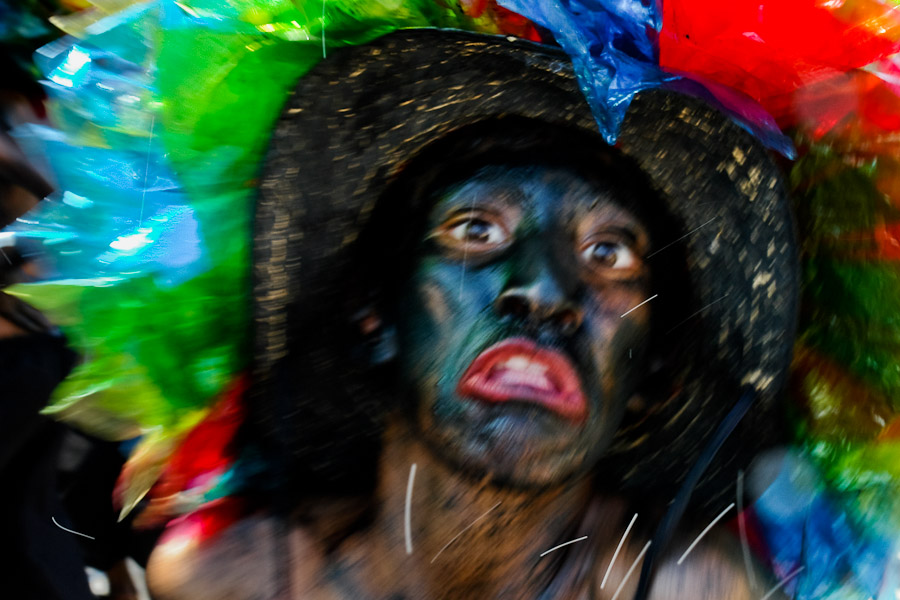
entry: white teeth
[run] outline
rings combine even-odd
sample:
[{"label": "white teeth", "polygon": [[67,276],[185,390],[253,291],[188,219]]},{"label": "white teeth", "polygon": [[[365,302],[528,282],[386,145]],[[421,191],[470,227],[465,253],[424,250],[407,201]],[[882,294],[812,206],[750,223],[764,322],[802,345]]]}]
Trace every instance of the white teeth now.
[{"label": "white teeth", "polygon": [[542,363],[534,362],[527,357],[522,355],[517,355],[504,362],[503,367],[509,369],[528,373],[532,373],[536,375],[543,375],[548,369],[547,365]]},{"label": "white teeth", "polygon": [[502,385],[511,385],[529,387],[535,389],[541,389],[550,391],[555,388],[550,381],[545,377],[525,372],[509,370],[505,370],[497,375],[496,382]]}]

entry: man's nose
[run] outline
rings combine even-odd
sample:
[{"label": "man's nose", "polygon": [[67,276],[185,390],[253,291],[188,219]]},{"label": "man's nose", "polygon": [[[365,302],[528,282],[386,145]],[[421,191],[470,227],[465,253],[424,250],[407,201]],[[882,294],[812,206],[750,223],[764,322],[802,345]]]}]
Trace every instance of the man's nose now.
[{"label": "man's nose", "polygon": [[501,293],[495,302],[495,310],[500,316],[509,317],[536,325],[549,325],[556,328],[559,333],[570,336],[582,325],[583,315],[581,310],[564,291],[548,271],[542,270],[532,280],[522,285],[515,285],[508,288]]}]

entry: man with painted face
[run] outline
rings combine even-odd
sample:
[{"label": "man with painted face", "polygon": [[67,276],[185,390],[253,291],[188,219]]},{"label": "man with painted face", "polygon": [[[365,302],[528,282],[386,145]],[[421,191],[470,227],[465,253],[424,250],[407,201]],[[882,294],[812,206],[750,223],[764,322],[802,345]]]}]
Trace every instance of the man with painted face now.
[{"label": "man with painted face", "polygon": [[171,527],[148,566],[151,587],[159,598],[750,598],[763,596],[770,584],[720,527],[699,536],[712,517],[732,509],[736,478],[756,451],[778,438],[768,425],[787,366],[796,307],[796,257],[791,220],[776,169],[761,146],[728,119],[697,100],[662,91],[644,92],[633,103],[616,149],[606,147],[563,56],[545,48],[463,33],[422,31],[393,34],[366,46],[335,53],[304,78],[276,126],[256,207],[255,367],[243,440],[266,459],[278,493],[226,530],[204,540],[191,518]]},{"label": "man with painted face", "polygon": [[[672,222],[641,172],[634,165],[573,132],[543,127],[538,123],[516,122],[509,124],[494,123],[452,136],[470,142],[488,138],[507,147],[502,153],[493,146],[488,156],[470,152],[464,161],[437,167],[436,180],[423,203],[430,207],[424,224],[425,236],[410,253],[415,262],[407,281],[394,285],[404,293],[386,304],[400,309],[387,320],[398,323],[403,382],[407,382],[413,419],[437,452],[465,469],[477,470],[512,486],[543,487],[590,471],[608,447],[623,418],[627,402],[635,396],[648,370],[647,352],[652,345],[651,315],[670,315],[685,302],[672,293],[665,310],[653,310],[653,294],[670,287],[671,268],[662,268],[678,249],[651,262],[646,258],[663,239],[662,225]],[[384,218],[377,215],[374,230],[391,231]],[[391,247],[382,234],[371,247]],[[403,178],[431,178],[425,171]],[[399,266],[401,252],[386,264]],[[369,270],[390,281],[374,264]]]}]

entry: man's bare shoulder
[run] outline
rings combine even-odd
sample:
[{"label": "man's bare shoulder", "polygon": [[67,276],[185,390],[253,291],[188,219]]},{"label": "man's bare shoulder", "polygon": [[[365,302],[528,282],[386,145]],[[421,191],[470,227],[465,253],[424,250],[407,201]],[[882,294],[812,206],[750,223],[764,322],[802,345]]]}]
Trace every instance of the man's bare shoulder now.
[{"label": "man's bare shoulder", "polygon": [[276,566],[271,559],[277,546],[277,526],[272,516],[258,515],[244,518],[209,537],[203,536],[203,525],[190,516],[185,521],[171,524],[151,555],[147,570],[148,584],[154,597],[160,600],[203,599],[277,599],[277,581]]},{"label": "man's bare shoulder", "polygon": [[[739,540],[725,529],[719,528],[705,536],[679,565],[679,560],[687,548],[695,539],[695,535],[685,536],[672,546],[677,550],[661,563],[654,579],[651,596],[652,600],[709,599],[727,598],[731,600],[755,600],[764,596],[773,586],[772,576],[768,573],[753,558],[745,559]],[[785,597],[775,592],[768,598],[780,600]]]},{"label": "man's bare shoulder", "polygon": [[[681,536],[671,544],[672,550],[657,564],[649,596],[650,600],[718,600],[725,598],[732,600],[755,600],[765,595],[773,586],[772,578],[755,562],[748,563],[744,560],[739,541],[726,531],[719,529],[710,533],[701,540],[679,564],[681,557],[695,537],[690,535]],[[596,584],[592,597],[598,600],[607,600],[619,593],[618,598],[632,598],[636,590],[642,564],[639,559],[642,547],[635,542],[623,546],[602,589]],[[608,564],[612,557],[610,552],[601,562],[598,582],[603,583]],[[772,600],[780,600],[784,597],[776,593],[771,596]],[[627,575],[627,579],[620,592],[618,587]],[[633,564],[635,569],[628,572]]]},{"label": "man's bare shoulder", "polygon": [[312,535],[300,528],[286,526],[282,520],[264,513],[245,517],[212,536],[204,538],[201,526],[191,519],[170,526],[151,556],[147,571],[148,584],[155,600],[284,600],[296,598],[326,600],[333,598],[320,584],[319,575],[323,572],[324,560],[323,555]]}]

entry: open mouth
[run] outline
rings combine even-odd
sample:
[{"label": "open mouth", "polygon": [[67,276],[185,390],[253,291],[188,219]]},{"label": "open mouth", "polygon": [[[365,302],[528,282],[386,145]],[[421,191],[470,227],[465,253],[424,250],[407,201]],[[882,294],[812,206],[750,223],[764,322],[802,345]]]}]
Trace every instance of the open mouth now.
[{"label": "open mouth", "polygon": [[540,346],[525,338],[510,338],[488,348],[476,357],[459,381],[457,392],[462,396],[489,403],[528,402],[542,406],[564,418],[579,423],[584,422],[588,412],[588,404],[572,362],[559,352]]}]

